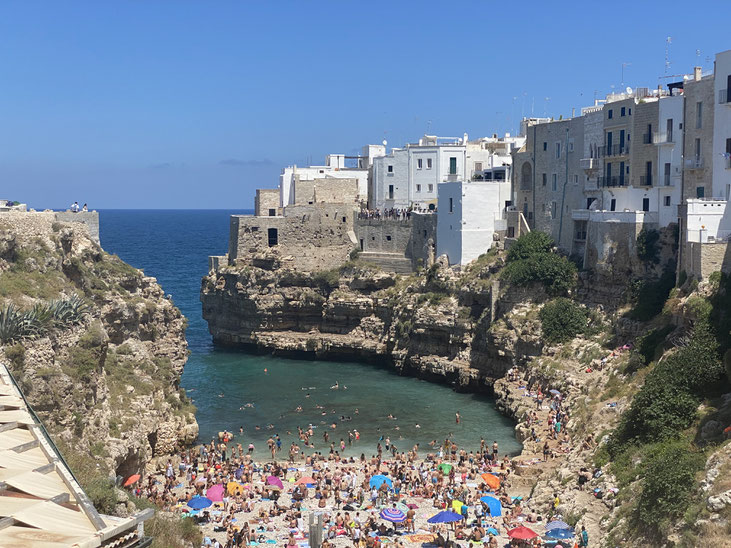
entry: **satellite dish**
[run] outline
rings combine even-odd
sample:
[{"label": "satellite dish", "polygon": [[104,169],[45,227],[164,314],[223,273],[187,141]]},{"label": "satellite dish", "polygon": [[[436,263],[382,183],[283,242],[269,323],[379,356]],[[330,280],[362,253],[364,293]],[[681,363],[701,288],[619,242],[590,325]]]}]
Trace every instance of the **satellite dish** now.
[{"label": "satellite dish", "polygon": [[382,143],[385,147],[387,145],[387,141],[385,138],[382,142]]},{"label": "satellite dish", "polygon": [[632,93],[632,89],[629,85],[626,89],[626,93],[631,95]]}]

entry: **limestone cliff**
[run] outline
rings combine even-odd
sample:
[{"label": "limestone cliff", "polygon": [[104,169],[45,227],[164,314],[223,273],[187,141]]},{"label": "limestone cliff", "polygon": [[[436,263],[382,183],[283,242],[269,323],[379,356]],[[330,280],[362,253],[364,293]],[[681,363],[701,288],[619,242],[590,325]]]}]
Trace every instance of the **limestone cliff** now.
[{"label": "limestone cliff", "polygon": [[2,348],[4,358],[29,401],[59,445],[77,453],[91,454],[108,469],[124,476],[139,471],[183,444],[194,441],[198,429],[192,406],[178,385],[187,356],[185,333],[186,320],[154,279],[103,251],[80,224],[54,222],[51,213],[4,214],[0,219],[0,294],[3,304],[21,312],[75,295],[83,298],[85,313],[81,322],[57,322],[33,336],[5,338]]}]

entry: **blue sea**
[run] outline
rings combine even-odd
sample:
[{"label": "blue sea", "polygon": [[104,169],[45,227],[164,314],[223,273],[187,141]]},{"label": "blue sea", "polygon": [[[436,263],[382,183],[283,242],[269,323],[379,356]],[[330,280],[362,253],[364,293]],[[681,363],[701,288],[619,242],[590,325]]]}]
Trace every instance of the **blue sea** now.
[{"label": "blue sea", "polygon": [[[199,297],[201,279],[208,271],[208,255],[223,255],[227,252],[230,214],[252,213],[248,210],[101,210],[100,215],[100,237],[103,248],[157,279],[189,321],[187,336],[190,354],[181,382],[196,405],[201,441],[209,441],[218,431],[229,430],[236,434],[236,441],[245,444],[253,442],[258,453],[263,455],[268,437],[279,434],[284,448],[297,439],[297,427],[315,427],[315,451],[329,451],[331,443],[346,442],[346,454],[373,454],[378,440],[387,441],[405,452],[418,442],[423,452],[434,439],[442,443],[448,435],[461,447],[471,450],[479,449],[480,437],[491,443],[498,440],[501,452],[515,453],[521,449],[514,436],[513,423],[495,410],[493,400],[485,395],[456,393],[447,386],[400,376],[386,367],[348,362],[285,359],[220,348],[213,345],[205,322],[202,318]],[[360,440],[349,445],[348,431],[360,433]],[[455,419],[456,411],[461,415],[460,424]]]}]

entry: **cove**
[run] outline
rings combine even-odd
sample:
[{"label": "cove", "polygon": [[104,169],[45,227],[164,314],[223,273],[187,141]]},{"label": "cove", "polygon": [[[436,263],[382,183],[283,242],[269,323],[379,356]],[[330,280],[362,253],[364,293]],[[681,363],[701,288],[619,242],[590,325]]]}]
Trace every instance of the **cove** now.
[{"label": "cove", "polygon": [[[399,450],[407,451],[418,442],[423,455],[430,441],[442,442],[449,433],[461,449],[477,450],[482,436],[490,444],[497,439],[502,453],[517,453],[521,446],[514,437],[513,422],[495,410],[493,398],[482,394],[456,393],[448,386],[402,376],[392,369],[378,365],[338,361],[291,359],[215,347],[202,318],[199,300],[200,281],[208,268],[208,255],[224,254],[228,244],[229,215],[243,211],[209,210],[105,210],[100,212],[100,235],[103,248],[157,279],[189,321],[187,336],[190,354],[181,383],[198,408],[196,416],[200,427],[200,442],[208,442],[220,431],[226,429],[237,434],[235,442],[255,444],[257,456],[267,456],[266,439],[276,434],[280,435],[284,452],[292,441],[297,441],[297,426],[304,428],[313,423],[315,451],[328,452],[330,446],[324,442],[322,432],[328,430],[331,441],[339,443],[341,437],[348,443],[348,430],[358,429],[362,438],[356,445],[346,448],[346,455],[374,454],[379,439],[389,437]],[[347,389],[330,390],[336,381]],[[454,420],[457,410],[463,418],[458,426]],[[238,435],[240,426],[244,427],[243,439]],[[389,412],[398,420],[387,419]],[[352,418],[341,422],[340,416]]]}]

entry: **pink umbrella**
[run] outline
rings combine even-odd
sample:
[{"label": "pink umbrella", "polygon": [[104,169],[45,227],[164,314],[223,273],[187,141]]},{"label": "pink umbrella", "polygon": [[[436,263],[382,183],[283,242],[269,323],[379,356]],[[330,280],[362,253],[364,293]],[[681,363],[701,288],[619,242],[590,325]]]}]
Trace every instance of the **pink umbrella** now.
[{"label": "pink umbrella", "polygon": [[266,484],[269,485],[273,485],[278,487],[283,490],[283,484],[281,480],[277,477],[273,476],[268,476],[266,479]]},{"label": "pink umbrella", "polygon": [[223,484],[217,484],[208,489],[206,493],[206,497],[215,502],[223,500],[224,488]]}]

